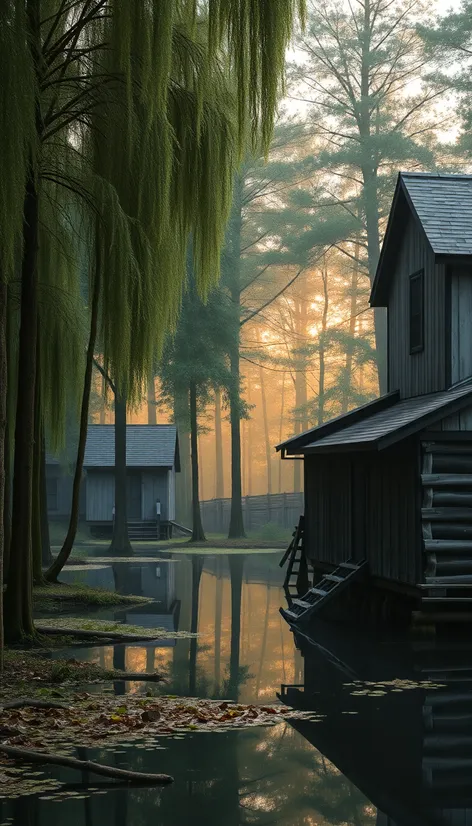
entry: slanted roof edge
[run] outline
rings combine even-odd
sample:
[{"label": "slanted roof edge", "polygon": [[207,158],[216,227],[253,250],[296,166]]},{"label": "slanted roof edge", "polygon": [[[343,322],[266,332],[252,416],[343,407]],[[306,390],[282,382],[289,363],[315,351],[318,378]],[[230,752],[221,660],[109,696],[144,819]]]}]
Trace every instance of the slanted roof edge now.
[{"label": "slanted roof edge", "polygon": [[434,410],[421,414],[415,419],[403,425],[390,433],[367,442],[353,442],[335,445],[310,445],[303,449],[304,454],[339,452],[351,452],[363,450],[382,450],[394,445],[413,435],[446,416],[452,415],[470,404],[472,396],[472,385],[470,391],[462,396],[452,399]]},{"label": "slanted roof edge", "polygon": [[388,278],[396,255],[392,257],[388,255],[392,233],[397,221],[397,215],[399,207],[400,195],[404,196],[409,210],[422,234],[424,239],[434,254],[434,250],[427,235],[423,224],[416,210],[404,180],[405,173],[399,171],[396,186],[389,214],[386,231],[384,237],[376,272],[372,286],[369,302],[371,307],[385,307],[387,303],[387,296],[389,284]]},{"label": "slanted roof edge", "polygon": [[314,438],[318,440],[350,425],[362,420],[362,419],[391,406],[400,400],[400,394],[397,389],[350,411],[326,422],[288,439],[276,446],[276,451],[282,451],[283,456],[288,448],[302,453],[303,445]]}]

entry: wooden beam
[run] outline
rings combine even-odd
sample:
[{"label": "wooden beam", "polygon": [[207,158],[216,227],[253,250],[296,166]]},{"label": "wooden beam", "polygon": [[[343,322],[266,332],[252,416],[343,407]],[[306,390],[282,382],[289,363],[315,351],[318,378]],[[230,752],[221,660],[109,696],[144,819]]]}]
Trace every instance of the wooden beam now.
[{"label": "wooden beam", "polygon": [[423,486],[432,487],[467,486],[472,488],[472,474],[465,473],[463,474],[439,474],[422,474],[421,479]]},{"label": "wooden beam", "polygon": [[431,508],[422,508],[422,519],[426,521],[432,521],[463,522],[463,521],[472,523],[472,508],[460,507],[436,507]]},{"label": "wooden beam", "polygon": [[430,552],[443,553],[453,552],[462,553],[472,553],[472,540],[450,539],[429,539],[424,541],[425,550]]}]

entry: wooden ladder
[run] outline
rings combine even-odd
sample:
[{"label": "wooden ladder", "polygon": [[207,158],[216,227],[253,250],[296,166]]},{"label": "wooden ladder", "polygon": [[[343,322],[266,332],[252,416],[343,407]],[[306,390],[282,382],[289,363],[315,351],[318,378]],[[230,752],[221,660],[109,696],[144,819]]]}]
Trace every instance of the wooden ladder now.
[{"label": "wooden ladder", "polygon": [[304,622],[331,600],[336,597],[348,586],[354,581],[363,577],[367,571],[367,560],[357,562],[351,559],[346,562],[340,563],[336,569],[331,573],[323,575],[315,587],[310,588],[302,598],[293,598],[288,609],[279,608],[280,612],[286,621],[293,625]]},{"label": "wooden ladder", "polygon": [[305,591],[308,587],[308,573],[306,559],[304,551],[304,516],[300,515],[299,522],[292,535],[292,539],[289,546],[279,564],[281,568],[288,562],[285,576],[283,586],[289,603],[291,603],[294,597]]}]

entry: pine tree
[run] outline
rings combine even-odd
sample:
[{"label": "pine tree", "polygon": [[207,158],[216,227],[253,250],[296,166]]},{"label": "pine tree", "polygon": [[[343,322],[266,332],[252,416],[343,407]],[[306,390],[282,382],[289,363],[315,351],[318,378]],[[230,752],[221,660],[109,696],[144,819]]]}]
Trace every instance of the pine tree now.
[{"label": "pine tree", "polygon": [[[317,187],[312,199],[313,226],[307,235],[313,246],[320,243],[337,245],[352,257],[356,237],[362,253],[361,260],[372,284],[378,262],[382,229],[388,211],[398,168],[435,167],[434,134],[438,120],[432,104],[445,91],[423,81],[418,92],[410,93],[409,83],[420,75],[425,78],[427,57],[415,25],[425,17],[425,9],[418,3],[406,9],[401,0],[360,0],[346,7],[330,2],[311,6],[306,34],[299,43],[304,58],[293,71],[292,95],[308,104],[308,118],[318,145],[314,166],[324,177],[321,190]],[[386,324],[384,310],[375,310],[376,344],[381,394],[386,391]],[[319,151],[320,142],[325,146]]]},{"label": "pine tree", "polygon": [[228,364],[228,353],[234,337],[233,328],[234,320],[227,292],[221,287],[213,289],[205,303],[199,296],[192,266],[189,262],[189,277],[176,332],[170,336],[165,346],[160,371],[163,397],[169,400],[179,397],[187,399],[187,415],[190,426],[191,448],[192,518],[192,541],[200,541],[205,539],[201,518],[199,498],[198,413],[203,411],[214,388],[230,393],[232,378]]}]

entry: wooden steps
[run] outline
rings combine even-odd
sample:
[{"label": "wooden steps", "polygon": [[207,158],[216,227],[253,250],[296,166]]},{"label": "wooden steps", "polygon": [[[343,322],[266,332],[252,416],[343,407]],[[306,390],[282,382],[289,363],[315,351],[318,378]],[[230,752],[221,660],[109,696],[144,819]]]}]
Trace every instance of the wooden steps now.
[{"label": "wooden steps", "polygon": [[279,564],[282,568],[287,562],[287,568],[283,585],[288,601],[291,602],[293,598],[308,587],[308,572],[306,558],[304,552],[304,516],[300,515],[299,522],[292,535],[292,539]]},{"label": "wooden steps", "polygon": [[367,573],[367,563],[364,559],[358,563],[351,560],[345,563],[341,563],[332,574],[323,575],[315,587],[310,588],[302,598],[294,598],[288,609],[280,608],[280,614],[292,625],[305,622],[314,614],[323,608],[331,600],[335,598],[354,581],[359,579]]}]

